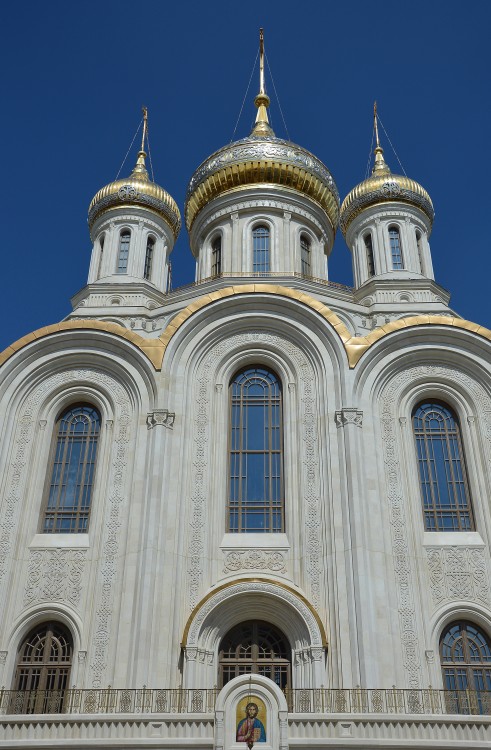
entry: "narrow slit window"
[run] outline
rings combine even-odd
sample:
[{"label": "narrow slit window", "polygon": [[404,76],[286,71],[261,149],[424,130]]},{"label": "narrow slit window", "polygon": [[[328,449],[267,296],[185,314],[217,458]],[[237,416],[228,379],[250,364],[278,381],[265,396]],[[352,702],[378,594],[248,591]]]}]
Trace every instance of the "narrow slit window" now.
[{"label": "narrow slit window", "polygon": [[389,236],[392,265],[393,270],[404,270],[401,242],[399,227],[394,226],[389,227]]},{"label": "narrow slit window", "polygon": [[154,249],[155,245],[155,241],[152,237],[148,237],[147,242],[145,258],[144,271],[144,277],[147,281],[151,279],[152,268]]},{"label": "narrow slit window", "polygon": [[217,276],[221,274],[222,270],[222,243],[221,236],[217,236],[214,240],[212,244],[211,271],[211,276]]},{"label": "narrow slit window", "polygon": [[371,233],[369,233],[364,236],[364,241],[366,252],[368,275],[369,277],[373,277],[375,274],[375,269],[373,248],[372,237]]},{"label": "narrow slit window", "polygon": [[306,276],[311,276],[311,244],[309,239],[306,235],[301,235],[300,239],[301,259],[301,273]]},{"label": "narrow slit window", "polygon": [[119,243],[118,256],[117,273],[127,273],[129,250],[131,234],[129,230],[125,230],[120,234]]},{"label": "narrow slit window", "polygon": [[269,273],[270,269],[270,232],[267,226],[258,226],[253,229],[252,235],[253,243],[253,273]]},{"label": "narrow slit window", "polygon": [[422,236],[420,232],[416,230],[416,239],[420,269],[421,273],[424,274],[423,246],[422,237]]},{"label": "narrow slit window", "polygon": [[101,276],[104,248],[105,236],[106,235],[102,234],[99,241],[99,258],[97,274],[97,278],[100,278]]}]

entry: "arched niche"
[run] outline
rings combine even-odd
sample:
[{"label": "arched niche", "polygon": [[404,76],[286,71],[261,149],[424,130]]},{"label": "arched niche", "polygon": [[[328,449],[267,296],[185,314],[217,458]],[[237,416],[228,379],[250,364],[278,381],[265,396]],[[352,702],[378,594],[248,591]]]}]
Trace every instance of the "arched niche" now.
[{"label": "arched niche", "polygon": [[322,621],[310,604],[300,594],[289,587],[266,579],[244,579],[229,583],[208,594],[195,608],[189,618],[185,628],[182,645],[184,654],[183,669],[183,685],[190,688],[196,685],[210,689],[217,684],[218,652],[221,641],[232,628],[242,622],[256,619],[270,623],[280,629],[289,641],[292,653],[292,680],[294,688],[310,688],[326,686],[326,676],[325,655],[327,647],[327,639]]}]

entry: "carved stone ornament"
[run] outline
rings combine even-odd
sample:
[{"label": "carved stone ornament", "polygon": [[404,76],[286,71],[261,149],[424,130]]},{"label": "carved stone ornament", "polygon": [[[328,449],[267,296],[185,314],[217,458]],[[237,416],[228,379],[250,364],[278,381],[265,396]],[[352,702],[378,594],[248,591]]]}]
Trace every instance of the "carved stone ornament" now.
[{"label": "carved stone ornament", "polygon": [[234,573],[239,571],[262,570],[268,570],[275,573],[286,573],[285,553],[277,550],[251,549],[245,550],[235,550],[225,552],[223,573]]},{"label": "carved stone ornament", "polygon": [[[132,418],[130,398],[121,383],[105,372],[94,369],[75,369],[59,372],[45,379],[31,391],[17,417],[13,454],[6,479],[6,498],[0,518],[0,601],[6,601],[5,583],[7,571],[15,564],[11,552],[16,537],[15,533],[26,492],[30,466],[30,460],[39,406],[54,393],[58,392],[64,387],[73,389],[82,384],[89,384],[110,394],[116,407],[114,436],[112,440],[105,499],[100,570],[94,590],[94,639],[91,649],[93,657],[90,667],[92,672],[92,684],[94,688],[100,687],[107,665],[108,648],[111,637],[111,626],[114,593],[119,584],[120,567],[123,559],[119,553],[121,517],[127,505],[126,474],[130,458],[129,447]],[[26,594],[29,598],[43,596],[45,591],[56,591],[60,581],[58,573],[49,571],[50,562],[54,559],[49,552],[41,567],[39,582],[28,583]],[[61,586],[65,596],[78,598],[76,579],[81,560],[77,556],[71,558]],[[28,577],[36,575],[32,557]]]},{"label": "carved stone ornament", "polygon": [[164,409],[156,410],[152,412],[147,414],[147,421],[146,419],[147,429],[149,430],[157,426],[164,426],[171,429],[174,425],[175,419],[175,413],[172,413]]},{"label": "carved stone ornament", "polygon": [[8,651],[0,651],[0,664],[5,664],[7,659]]},{"label": "carved stone ornament", "polygon": [[482,548],[456,547],[431,547],[426,549],[430,589],[434,606],[438,606],[444,602],[456,600],[474,601],[489,606],[490,602],[490,589],[486,559]]},{"label": "carved stone ornament", "polygon": [[194,451],[192,459],[193,473],[191,481],[191,506],[192,510],[190,539],[188,547],[189,606],[192,610],[199,601],[203,589],[202,578],[206,565],[205,540],[208,534],[207,502],[212,452],[210,433],[212,428],[211,403],[210,395],[213,391],[216,365],[227,353],[236,350],[244,352],[250,347],[262,346],[266,349],[273,347],[279,352],[286,352],[295,363],[298,373],[298,397],[302,407],[302,415],[299,423],[302,449],[300,458],[303,471],[302,484],[305,525],[304,534],[305,542],[306,578],[305,586],[314,608],[319,606],[323,565],[322,545],[320,536],[321,520],[320,512],[319,455],[317,425],[316,382],[313,368],[303,352],[288,339],[261,331],[252,331],[225,339],[214,347],[201,365],[196,377],[196,400],[194,410]]},{"label": "carved stone ornament", "polygon": [[25,587],[23,603],[25,607],[40,601],[64,601],[77,607],[80,602],[82,587],[82,580],[86,559],[86,549],[74,549],[56,548],[54,549],[38,549],[30,550],[29,557],[27,581]]},{"label": "carved stone ornament", "polygon": [[[406,509],[408,500],[405,495],[403,477],[404,473],[401,455],[401,431],[396,429],[398,406],[401,394],[408,384],[425,381],[432,382],[436,380],[452,383],[458,382],[464,390],[472,394],[486,423],[484,431],[488,442],[486,458],[490,459],[489,443],[491,439],[491,401],[482,387],[460,370],[442,365],[424,365],[405,370],[392,379],[383,392],[381,402],[382,437],[387,489],[388,509],[392,540],[392,553],[396,563],[394,572],[397,586],[403,662],[408,674],[408,687],[421,688],[421,662],[422,650],[419,642],[414,589],[416,585],[411,566]],[[442,565],[436,565],[434,555],[432,559],[434,581],[430,584],[433,597],[440,597],[439,591],[454,592],[457,599],[457,591],[462,590],[463,582],[458,580],[458,573],[448,589],[448,582],[442,579]],[[472,564],[476,571],[480,565],[480,550],[471,550],[472,554],[477,553]],[[463,575],[467,576],[471,566],[470,558],[462,569]],[[490,595],[481,588],[479,598]],[[476,581],[480,579],[481,573],[473,573]]]},{"label": "carved stone ornament", "polygon": [[347,425],[352,424],[358,427],[362,427],[363,417],[363,412],[355,408],[344,408],[339,411],[335,411],[335,420],[337,428],[342,427]]}]

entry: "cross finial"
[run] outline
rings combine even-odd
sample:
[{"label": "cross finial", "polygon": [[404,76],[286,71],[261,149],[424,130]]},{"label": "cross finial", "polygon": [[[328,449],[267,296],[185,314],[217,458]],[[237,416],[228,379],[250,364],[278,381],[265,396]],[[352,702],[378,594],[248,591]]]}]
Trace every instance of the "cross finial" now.
[{"label": "cross finial", "polygon": [[375,100],[374,105],[374,126],[376,141],[376,147],[379,148],[380,146],[378,129],[377,108],[377,103]]},{"label": "cross finial", "polygon": [[146,106],[142,106],[143,118],[142,141],[140,150],[143,152],[145,149],[145,141],[147,136],[148,122],[148,110]]},{"label": "cross finial", "polygon": [[259,87],[259,92],[255,99],[255,104],[258,109],[254,128],[251,135],[262,137],[274,136],[274,132],[269,124],[267,109],[271,101],[265,91],[264,74],[264,62],[265,58],[264,47],[264,30],[260,27],[259,40],[260,44],[259,49],[260,76]]}]

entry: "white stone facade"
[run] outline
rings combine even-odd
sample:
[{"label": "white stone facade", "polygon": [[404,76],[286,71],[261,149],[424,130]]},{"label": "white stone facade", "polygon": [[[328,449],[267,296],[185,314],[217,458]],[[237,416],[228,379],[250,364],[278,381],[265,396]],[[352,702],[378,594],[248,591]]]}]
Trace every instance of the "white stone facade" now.
[{"label": "white stone facade", "polygon": [[[445,708],[438,642],[443,630],[452,621],[469,620],[491,636],[490,538],[491,532],[491,334],[456,317],[448,306],[448,296],[434,281],[426,226],[417,210],[393,205],[370,209],[354,222],[347,239],[354,256],[355,290],[327,283],[327,260],[335,238],[319,205],[279,186],[256,187],[211,201],[196,220],[190,237],[200,284],[168,294],[166,273],[173,237],[164,220],[144,208],[104,213],[93,228],[94,248],[87,287],[76,296],[70,322],[26,337],[0,356],[0,684],[13,689],[19,646],[35,625],[52,620],[65,625],[74,641],[69,694],[62,714],[20,716],[2,693],[1,747],[164,747],[241,748],[235,737],[238,704],[253,694],[267,716],[267,740],[255,744],[267,748],[308,747],[487,747],[491,739],[489,715],[458,716]],[[230,382],[240,368],[254,364],[273,369],[282,383],[285,527],[282,533],[229,533],[226,522],[229,462]],[[475,519],[473,532],[425,532],[411,415],[415,405],[427,397],[451,405],[460,423]],[[102,422],[87,533],[40,533],[54,425],[65,407],[81,402],[97,407]],[[265,677],[241,675],[217,691],[219,650],[223,638],[235,626],[247,620],[265,621],[283,631],[291,648],[291,698]],[[387,256],[386,227],[399,220],[409,265],[398,274],[370,279],[360,259],[363,231],[370,226],[376,234],[375,260],[381,270]],[[251,276],[251,230],[259,222],[271,229],[271,274]],[[129,226],[133,237],[127,274],[114,274],[119,231]],[[303,231],[312,239],[312,278],[301,276],[300,237]],[[155,233],[154,279],[143,279],[145,237]],[[219,232],[222,237],[222,274],[211,277],[210,243]],[[373,335],[359,360],[349,358],[350,337]],[[160,363],[150,358],[141,341],[163,353]],[[414,227],[422,232],[422,256],[418,255]],[[403,327],[380,328],[403,317]],[[101,265],[100,236],[106,234]]]}]

